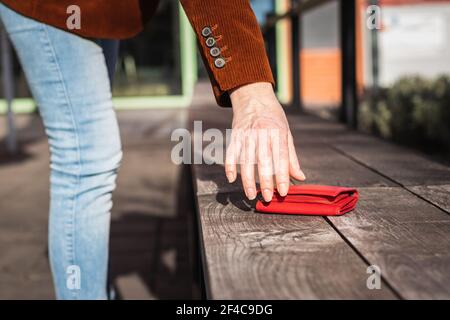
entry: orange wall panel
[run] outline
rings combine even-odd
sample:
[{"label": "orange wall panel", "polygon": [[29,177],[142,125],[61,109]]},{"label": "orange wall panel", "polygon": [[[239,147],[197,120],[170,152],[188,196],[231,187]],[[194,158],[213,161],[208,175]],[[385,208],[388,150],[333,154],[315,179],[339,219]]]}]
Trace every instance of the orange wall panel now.
[{"label": "orange wall panel", "polygon": [[321,48],[319,49],[303,49],[300,54],[301,72],[301,88],[302,100],[305,104],[320,105],[336,105],[341,103],[341,54],[339,49],[333,48]]}]

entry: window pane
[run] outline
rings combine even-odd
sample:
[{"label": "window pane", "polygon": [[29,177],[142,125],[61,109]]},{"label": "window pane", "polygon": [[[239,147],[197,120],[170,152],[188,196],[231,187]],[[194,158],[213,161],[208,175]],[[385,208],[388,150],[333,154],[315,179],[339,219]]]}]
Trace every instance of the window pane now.
[{"label": "window pane", "polygon": [[[450,151],[450,41],[450,1],[390,0],[374,1],[358,0],[358,13],[361,17],[358,24],[359,31],[358,44],[358,83],[360,90],[359,127],[365,131],[375,133],[384,137],[431,152],[445,149]],[[369,4],[375,6],[367,13]],[[377,24],[374,18],[379,19]]]},{"label": "window pane", "polygon": [[301,48],[301,90],[302,100],[305,109],[320,113],[326,116],[335,116],[341,103],[341,57],[339,27],[339,1],[334,0],[307,11],[302,14],[301,29],[301,39],[302,43]]},{"label": "window pane", "polygon": [[127,40],[121,41],[119,58],[116,70],[113,92],[115,96],[137,96],[172,95],[181,94],[181,78],[179,36],[179,20],[178,1],[167,0],[161,2],[157,12],[143,32],[136,37]]}]

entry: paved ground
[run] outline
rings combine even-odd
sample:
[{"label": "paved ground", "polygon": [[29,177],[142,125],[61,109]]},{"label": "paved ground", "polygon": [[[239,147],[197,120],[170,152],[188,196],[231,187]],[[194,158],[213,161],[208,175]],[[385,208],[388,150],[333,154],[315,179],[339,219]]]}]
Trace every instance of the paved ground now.
[{"label": "paved ground", "polygon": [[[118,188],[115,192],[111,234],[111,277],[115,283],[125,283],[127,290],[133,292],[136,281],[146,290],[145,295],[132,296],[139,298],[149,297],[157,299],[168,298],[195,298],[200,295],[195,280],[197,273],[194,262],[193,242],[192,199],[189,195],[189,169],[172,164],[170,160],[171,141],[170,136],[172,129],[185,126],[186,110],[166,110],[126,111],[118,112],[124,149],[124,157],[118,181]],[[47,260],[47,230],[49,157],[47,144],[38,115],[17,117],[21,151],[20,156],[12,158],[7,156],[3,149],[0,153],[0,299],[45,299],[54,298],[49,267]],[[0,145],[4,145],[4,118],[0,118]],[[132,284],[126,284],[131,277]]]}]

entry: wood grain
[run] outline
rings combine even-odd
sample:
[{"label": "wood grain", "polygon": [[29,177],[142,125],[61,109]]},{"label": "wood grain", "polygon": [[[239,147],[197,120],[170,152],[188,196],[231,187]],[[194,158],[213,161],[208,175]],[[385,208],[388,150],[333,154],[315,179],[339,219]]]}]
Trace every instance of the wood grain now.
[{"label": "wood grain", "polygon": [[391,181],[368,169],[363,166],[359,165],[349,158],[344,156],[326,144],[312,145],[303,146],[298,144],[297,149],[297,153],[300,158],[301,166],[307,177],[306,183],[311,184],[317,184],[358,187],[365,186],[372,186],[385,187],[394,185]]},{"label": "wood grain", "polygon": [[209,291],[209,298],[218,299],[388,299],[396,298],[387,287],[377,290],[369,290],[366,286],[367,275],[366,270],[367,266],[322,217],[303,217],[283,215],[271,215],[254,213],[250,203],[246,202],[239,193],[198,196],[198,203]]},{"label": "wood grain", "polygon": [[423,186],[413,186],[407,188],[421,196],[442,209],[450,213],[450,185],[428,185]]},{"label": "wood grain", "polygon": [[359,188],[360,198],[358,206],[355,211],[340,217],[328,217],[333,224],[371,264],[379,266],[384,277],[405,299],[450,299],[450,216],[402,188]]},{"label": "wood grain", "polygon": [[352,133],[339,137],[335,137],[328,142],[346,154],[396,181],[404,186],[429,185],[435,185],[450,184],[450,168],[426,158],[422,155],[406,148],[400,147],[372,137]]},{"label": "wood grain", "polygon": [[[446,214],[450,205],[450,169],[408,149],[362,134],[347,130],[343,125],[322,120],[313,116],[288,113],[288,118],[302,167],[307,176],[307,183],[352,186],[360,190],[361,197],[356,210],[344,216],[327,218],[299,216],[258,214],[253,211],[251,203],[245,201],[239,184],[227,184],[222,166],[194,165],[193,169],[196,188],[205,268],[210,297],[218,299],[304,299],[365,298],[450,299],[450,215]],[[227,128],[226,124],[230,119],[229,114],[219,109],[205,116],[197,109],[195,119],[204,119],[208,127]],[[367,264],[380,266],[383,278],[382,290],[367,290]]]}]

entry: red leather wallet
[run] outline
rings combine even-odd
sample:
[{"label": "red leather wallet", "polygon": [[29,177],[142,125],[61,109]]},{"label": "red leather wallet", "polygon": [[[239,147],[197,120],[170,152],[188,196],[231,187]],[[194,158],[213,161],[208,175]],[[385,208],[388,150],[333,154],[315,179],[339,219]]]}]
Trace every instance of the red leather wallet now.
[{"label": "red leather wallet", "polygon": [[355,208],[358,198],[358,193],[356,189],[352,188],[332,186],[312,185],[294,185],[289,188],[288,194],[284,197],[280,196],[275,189],[272,202],[266,202],[258,200],[256,204],[256,210],[261,212],[270,213],[292,214],[309,215],[334,216],[345,214]]}]

